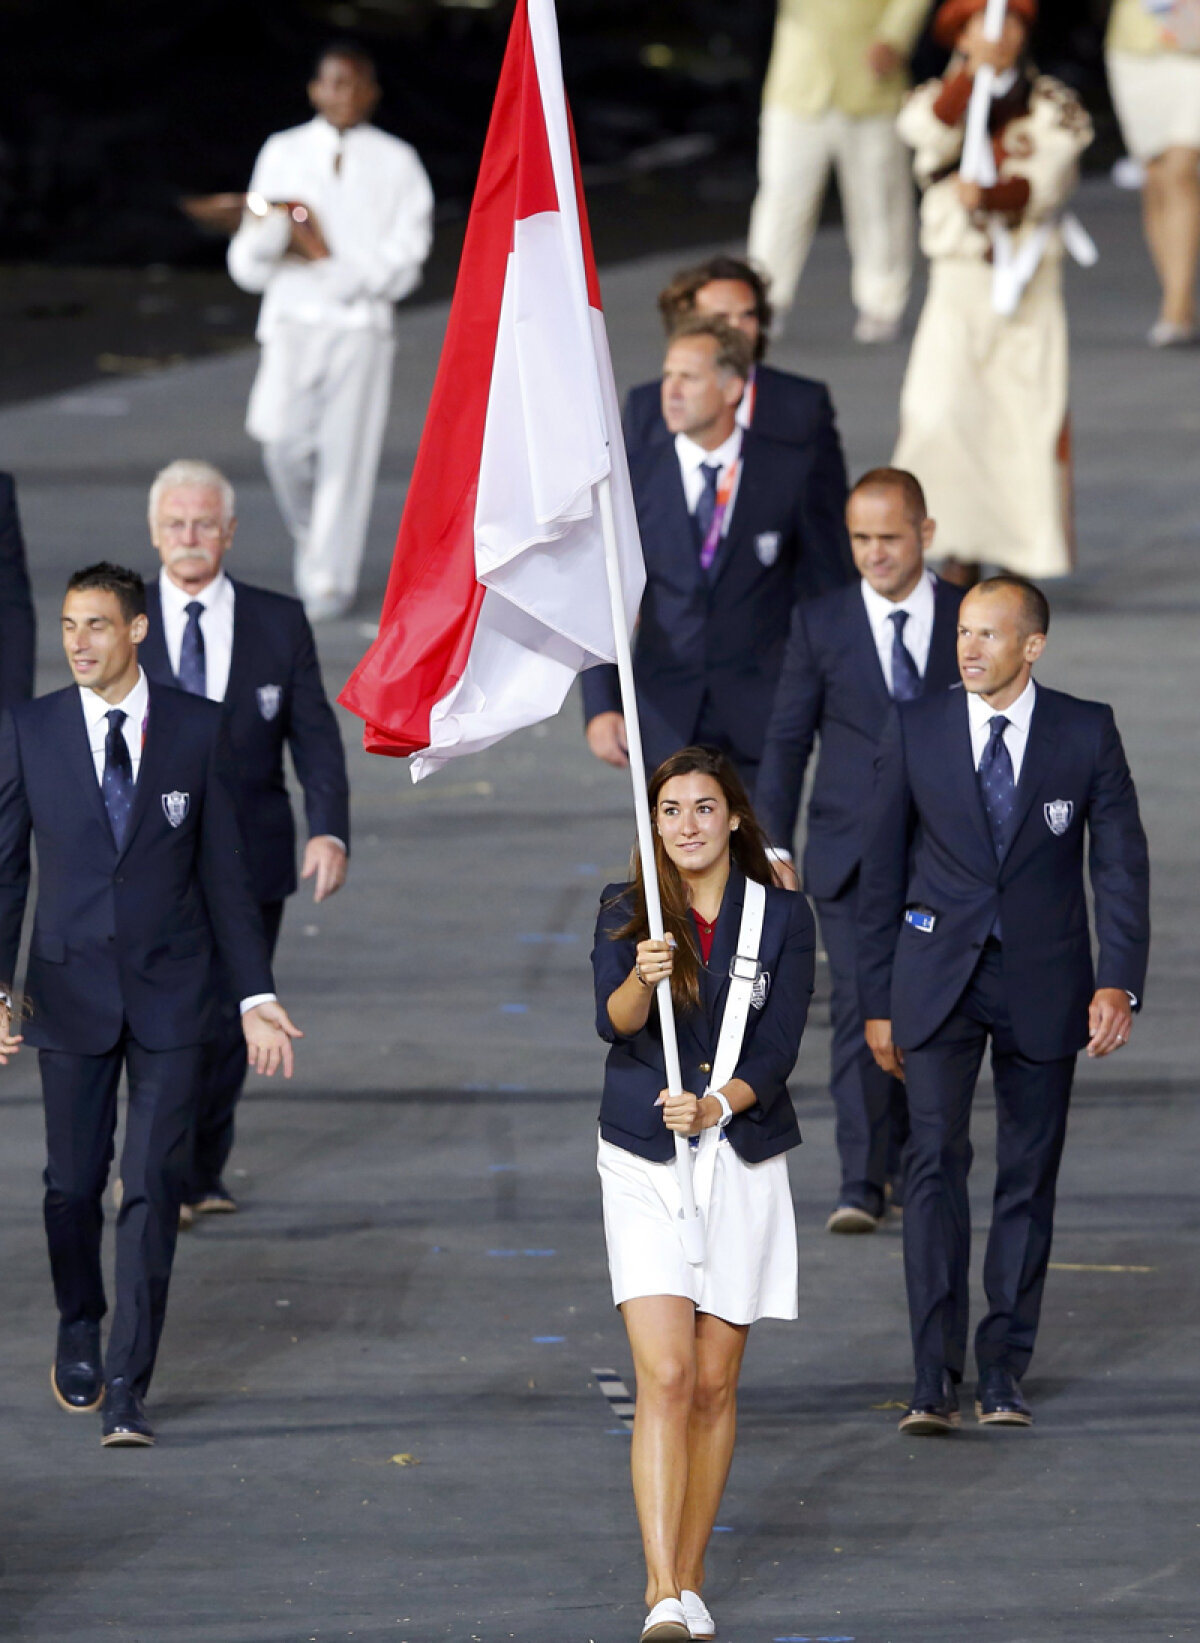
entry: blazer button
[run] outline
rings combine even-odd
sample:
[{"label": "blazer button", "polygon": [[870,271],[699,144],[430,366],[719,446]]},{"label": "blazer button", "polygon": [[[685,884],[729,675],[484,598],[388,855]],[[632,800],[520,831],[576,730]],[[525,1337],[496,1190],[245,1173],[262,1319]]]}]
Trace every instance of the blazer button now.
[{"label": "blazer button", "polygon": [[706,1062],[698,1063],[698,1070],[705,1073],[710,1073],[712,1069],[711,1063]]}]

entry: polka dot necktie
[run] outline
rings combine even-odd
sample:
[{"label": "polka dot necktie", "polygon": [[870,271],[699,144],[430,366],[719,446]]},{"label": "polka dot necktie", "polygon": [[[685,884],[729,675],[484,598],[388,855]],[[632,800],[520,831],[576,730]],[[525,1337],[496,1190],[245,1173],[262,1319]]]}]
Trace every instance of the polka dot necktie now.
[{"label": "polka dot necktie", "polygon": [[188,622],[182,637],[178,675],[179,684],[187,692],[200,696],[206,696],[206,651],[204,638],[200,625],[200,618],[205,608],[199,600],[191,600],[186,607]]},{"label": "polka dot necktie", "polygon": [[989,720],[990,738],[981,758],[977,774],[997,856],[1002,858],[1011,841],[1011,832],[1015,809],[1016,789],[1012,760],[1004,740],[1004,733],[1010,722],[1004,715],[995,715]]},{"label": "polka dot necktie", "polygon": [[715,515],[720,467],[712,464],[702,464],[699,470],[704,482],[704,488],[698,500],[693,517],[699,543],[702,570],[709,570],[715,557],[715,543],[706,558],[705,551],[706,540]]},{"label": "polka dot necktie", "polygon": [[109,725],[105,746],[105,762],[102,781],[103,798],[118,849],[123,846],[132,808],[135,788],[130,752],[122,728],[127,715],[122,709],[111,709],[106,714]]},{"label": "polka dot necktie", "polygon": [[915,661],[903,640],[903,632],[910,615],[907,611],[898,610],[890,614],[889,619],[894,629],[891,658],[892,684],[892,698],[899,702],[912,701],[922,694],[922,678]]}]

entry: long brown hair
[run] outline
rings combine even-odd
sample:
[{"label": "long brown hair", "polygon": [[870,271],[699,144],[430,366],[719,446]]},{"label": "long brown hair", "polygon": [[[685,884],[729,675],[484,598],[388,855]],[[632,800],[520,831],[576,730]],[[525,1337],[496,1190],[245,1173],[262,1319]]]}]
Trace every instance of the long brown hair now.
[{"label": "long brown hair", "polygon": [[[648,797],[653,818],[664,786],[674,778],[695,773],[711,777],[721,788],[731,818],[739,823],[730,836],[730,859],[747,877],[769,887],[774,883],[764,834],[756,818],[747,791],[733,763],[718,749],[692,745],[664,760],[648,781]],[[656,829],[654,836],[655,856],[665,929],[676,943],[671,985],[673,1003],[682,1012],[699,1009],[702,962],[686,888]],[[641,941],[650,938],[641,857],[635,845],[630,867],[632,915],[611,939]]]}]

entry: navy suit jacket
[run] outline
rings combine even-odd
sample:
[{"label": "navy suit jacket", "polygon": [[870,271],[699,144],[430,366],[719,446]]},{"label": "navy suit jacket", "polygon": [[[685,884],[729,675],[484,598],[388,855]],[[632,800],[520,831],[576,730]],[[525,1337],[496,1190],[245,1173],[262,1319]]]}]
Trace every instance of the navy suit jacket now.
[{"label": "navy suit jacket", "polygon": [[[97,778],[78,693],[74,686],[15,707],[0,722],[0,978],[13,977],[29,881],[31,833],[37,847],[39,882],[26,985],[32,1012],[23,1033],[37,1047],[88,1055],[104,1054],[116,1044],[126,1022],[137,1041],[150,1050],[169,1050],[209,1038],[214,1020],[213,958],[219,955],[240,998],[274,991],[266,940],[245,862],[237,816],[232,759],[219,706],[152,683],[144,749],[125,844],[117,849]],[[187,800],[177,826],[169,819],[167,797]]]},{"label": "navy suit jacket", "polygon": [[[1110,707],[1039,687],[1018,786],[1015,831],[1003,861],[997,859],[974,768],[965,691],[957,689],[901,705],[894,711],[879,749],[877,784],[866,829],[859,895],[860,996],[865,1019],[892,1019],[894,1039],[902,1048],[917,1048],[935,1032],[955,1007],[999,916],[1005,990],[1018,1049],[1032,1060],[1045,1061],[1073,1056],[1088,1042],[1088,1005],[1096,987],[1123,989],[1143,999],[1149,944],[1149,863],[1134,786]],[[1083,866],[1086,832],[1099,958],[1093,970]],[[938,915],[931,934],[905,923],[904,909],[916,903]]]},{"label": "navy suit jacket", "polygon": [[0,472],[0,710],[33,696],[36,641],[36,623],[16,502],[15,486],[11,475]]},{"label": "navy suit jacket", "polygon": [[[794,604],[856,577],[844,528],[819,530],[811,517],[808,498],[815,447],[784,444],[752,431],[743,436],[741,471],[730,523],[710,573],[703,572],[673,440],[640,446],[630,451],[630,471],[647,573],[633,658],[647,765],[652,768],[695,737],[705,697],[730,747],[750,763],[759,759]],[[621,707],[616,667],[600,666],[583,674],[585,718]]]},{"label": "navy suit jacket", "polygon": [[[759,1162],[799,1144],[801,1136],[786,1082],[796,1061],[813,987],[816,927],[805,897],[771,887],[767,894],[759,958],[771,978],[763,1008],[751,1008],[735,1076],[755,1090],[757,1104],[731,1120],[725,1132],[736,1151],[748,1162]],[[634,968],[636,942],[611,939],[632,914],[627,884],[610,884],[603,890],[592,955],[598,1033],[609,1045],[600,1116],[601,1136],[616,1145],[652,1161],[667,1161],[674,1156],[674,1140],[655,1104],[667,1081],[656,1005],[652,1007],[647,1025],[630,1039],[617,1035],[608,1016],[607,1001]],[[701,1009],[676,1016],[683,1088],[702,1095],[715,1054],[744,903],[745,876],[734,867],[727,885],[708,966],[701,969]]]},{"label": "navy suit jacket", "polygon": [[[820,899],[833,899],[845,889],[859,867],[866,812],[873,792],[876,750],[886,724],[891,701],[859,583],[796,607],[757,780],[755,810],[772,843],[791,850],[805,773],[816,736],[821,744],[809,807],[803,867],[804,888]],[[924,680],[925,695],[945,690],[958,681],[956,632],[958,609],[964,590],[938,580],[934,592],[934,620]]]},{"label": "navy suit jacket", "polygon": [[[284,745],[289,745],[296,774],[303,791],[309,835],[333,835],[350,847],[349,793],[345,755],[337,722],[324,689],[311,628],[299,600],[234,581],[234,634],[229,680],[224,699],[226,721],[238,772],[239,813],[256,895],[261,903],[281,901],[296,889],[295,825],[284,772]],[[160,593],[153,583],[148,588],[149,631],[139,653],[149,679],[177,686],[165,643]]]}]

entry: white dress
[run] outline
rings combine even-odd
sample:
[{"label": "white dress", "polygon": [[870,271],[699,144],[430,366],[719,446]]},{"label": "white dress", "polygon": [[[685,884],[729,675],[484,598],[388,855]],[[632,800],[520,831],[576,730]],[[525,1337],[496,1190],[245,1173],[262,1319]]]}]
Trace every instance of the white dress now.
[{"label": "white dress", "polygon": [[695,1267],[685,1259],[677,1230],[680,1201],[674,1162],[654,1163],[600,1138],[598,1160],[614,1304],[652,1295],[677,1295],[693,1301],[697,1309],[737,1325],[747,1325],[763,1317],[794,1319],[798,1316],[798,1274],[795,1220],[785,1153],[758,1163],[745,1163],[718,1128],[704,1130],[693,1148],[694,1192],[705,1224],[705,1259]]},{"label": "white dress", "polygon": [[[1062,293],[1062,240],[1056,226],[1015,314],[1003,316],[993,310],[989,238],[983,224],[958,202],[955,171],[962,149],[963,125],[945,126],[933,111],[943,85],[937,80],[915,90],[899,118],[900,133],[915,150],[915,171],[924,188],[921,243],[931,262],[929,293],[917,328],[902,393],[900,431],[892,462],[917,474],[938,529],[931,557],[953,556],[1037,578],[1065,576],[1074,566],[1069,428],[1067,323]],[[1034,84],[1028,112],[1004,126],[1000,180],[1024,178],[1030,186],[1030,201],[1012,231],[1015,249],[1044,222],[1053,222],[1075,187],[1079,155],[1091,140],[1091,124],[1074,94],[1044,76]]]}]

